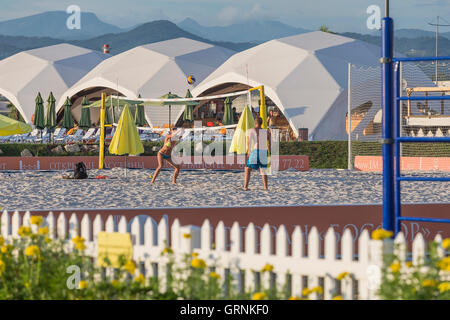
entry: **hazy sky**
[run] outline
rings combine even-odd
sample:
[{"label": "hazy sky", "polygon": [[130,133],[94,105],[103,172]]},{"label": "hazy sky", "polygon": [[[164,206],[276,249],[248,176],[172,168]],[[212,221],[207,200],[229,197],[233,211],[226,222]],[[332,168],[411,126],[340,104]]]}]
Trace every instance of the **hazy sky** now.
[{"label": "hazy sky", "polygon": [[[314,30],[323,24],[329,26],[331,30],[340,31],[370,32],[365,25],[368,15],[366,11],[369,5],[378,5],[384,9],[384,0],[246,0],[38,0],[1,0],[0,20],[12,19],[46,11],[65,10],[70,5],[79,5],[82,10],[96,13],[101,20],[123,27],[129,26],[158,19],[167,19],[177,23],[189,16],[205,25],[226,25],[237,22],[252,19],[274,19],[295,26]],[[434,21],[438,14],[450,22],[450,0],[391,0],[391,14],[396,20],[396,28],[419,28],[429,30],[433,29],[426,23]],[[450,31],[450,28],[444,29]]]}]

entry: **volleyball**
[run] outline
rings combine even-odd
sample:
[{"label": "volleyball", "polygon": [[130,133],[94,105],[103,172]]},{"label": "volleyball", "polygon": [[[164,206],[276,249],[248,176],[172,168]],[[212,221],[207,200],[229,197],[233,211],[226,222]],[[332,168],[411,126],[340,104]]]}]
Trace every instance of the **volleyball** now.
[{"label": "volleyball", "polygon": [[187,82],[191,85],[193,85],[195,83],[196,79],[195,80],[194,76],[190,75],[187,79]]}]

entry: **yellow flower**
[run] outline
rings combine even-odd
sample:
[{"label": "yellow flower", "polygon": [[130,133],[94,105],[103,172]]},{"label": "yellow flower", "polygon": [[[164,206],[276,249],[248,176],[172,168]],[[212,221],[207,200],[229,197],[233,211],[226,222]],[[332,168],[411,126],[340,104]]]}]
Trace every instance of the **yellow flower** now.
[{"label": "yellow flower", "polygon": [[413,265],[411,261],[409,261],[405,263],[406,267],[411,268]]},{"label": "yellow flower", "polygon": [[292,296],[287,300],[302,300],[302,298],[296,296]]},{"label": "yellow flower", "polygon": [[193,260],[192,258],[191,265],[192,267],[200,269],[206,268],[206,264],[204,260],[198,258],[194,258]]},{"label": "yellow flower", "polygon": [[266,294],[263,292],[258,292],[254,294],[253,293],[252,300],[264,300],[266,298]]},{"label": "yellow flower", "polygon": [[311,292],[316,293],[323,294],[323,288],[321,286],[317,286],[313,288],[312,287]]},{"label": "yellow flower", "polygon": [[193,258],[196,258],[200,255],[196,252],[193,252],[192,255]]},{"label": "yellow flower", "polygon": [[132,275],[136,272],[135,271],[136,267],[134,262],[130,260],[128,261],[127,261],[123,268],[129,273]]},{"label": "yellow flower", "polygon": [[75,244],[75,249],[79,250],[80,251],[84,251],[86,248],[85,244],[81,242]]},{"label": "yellow flower", "polygon": [[188,239],[192,238],[192,235],[188,233],[184,233],[183,236],[183,238]]},{"label": "yellow flower", "polygon": [[30,221],[31,224],[39,226],[41,225],[43,221],[43,217],[41,216],[31,216]]},{"label": "yellow flower", "polygon": [[5,263],[1,260],[0,261],[0,276],[2,275],[6,268],[6,267]]},{"label": "yellow flower", "polygon": [[34,245],[30,246],[25,249],[25,254],[26,256],[30,256],[35,257],[39,255],[40,251],[38,246]]},{"label": "yellow flower", "polygon": [[49,227],[46,226],[46,227],[39,228],[38,233],[41,235],[47,235],[49,232]]},{"label": "yellow flower", "polygon": [[446,281],[448,282],[443,282],[438,285],[438,288],[441,293],[443,293],[449,291],[450,291],[450,282]]},{"label": "yellow flower", "polygon": [[3,246],[4,242],[5,242],[4,237],[0,235],[0,246]]},{"label": "yellow flower", "polygon": [[336,296],[335,296],[331,299],[334,300],[343,300],[342,296],[338,295]]},{"label": "yellow flower", "polygon": [[390,266],[391,271],[394,273],[398,273],[400,271],[401,267],[400,262],[396,261],[397,262],[392,263]]},{"label": "yellow flower", "polygon": [[85,239],[83,237],[77,236],[71,239],[74,244],[76,249],[80,251],[84,251],[86,248],[85,243],[84,245]]},{"label": "yellow flower", "polygon": [[302,291],[302,295],[305,296],[309,296],[309,295],[311,292],[311,290],[307,288],[304,288]]},{"label": "yellow flower", "polygon": [[30,287],[30,283],[28,282],[27,282],[24,284],[27,289]]},{"label": "yellow flower", "polygon": [[75,244],[80,243],[84,243],[85,239],[83,237],[77,236],[72,238],[72,242]]},{"label": "yellow flower", "polygon": [[377,229],[372,232],[372,239],[377,240],[381,240],[392,237],[393,236],[393,232],[392,231],[388,231],[383,229]]},{"label": "yellow flower", "polygon": [[340,281],[349,276],[349,273],[347,272],[343,272],[339,274],[336,278],[336,279]]},{"label": "yellow flower", "polygon": [[18,231],[18,233],[20,237],[24,237],[30,235],[31,233],[31,228],[26,226],[21,226]]},{"label": "yellow flower", "polygon": [[214,272],[210,272],[209,277],[216,279],[220,279],[220,275],[218,273]]},{"label": "yellow flower", "polygon": [[1,252],[4,254],[11,250],[13,247],[12,245],[5,245],[1,247]]},{"label": "yellow flower", "polygon": [[449,248],[450,250],[450,238],[447,238],[442,241],[442,246],[443,248],[448,250]]},{"label": "yellow flower", "polygon": [[84,289],[88,287],[88,282],[84,280],[81,280],[79,283],[79,289]]},{"label": "yellow flower", "polygon": [[269,264],[267,264],[262,268],[261,272],[269,272],[273,271],[274,268],[273,265]]},{"label": "yellow flower", "polygon": [[45,237],[44,241],[47,243],[49,243],[53,240],[51,238],[47,237]]},{"label": "yellow flower", "polygon": [[173,250],[169,247],[167,247],[163,249],[161,254],[163,255],[166,254],[173,254]]},{"label": "yellow flower", "polygon": [[438,266],[441,270],[445,271],[449,271],[450,273],[450,256],[444,258],[438,262]]},{"label": "yellow flower", "polygon": [[422,286],[425,287],[433,287],[437,285],[435,284],[437,284],[435,280],[431,279],[426,279],[422,281]]},{"label": "yellow flower", "polygon": [[115,279],[111,281],[111,284],[115,287],[119,287],[120,285],[120,281],[119,281]]},{"label": "yellow flower", "polygon": [[136,282],[142,285],[145,285],[145,277],[141,274],[140,274],[135,278],[135,282]]}]

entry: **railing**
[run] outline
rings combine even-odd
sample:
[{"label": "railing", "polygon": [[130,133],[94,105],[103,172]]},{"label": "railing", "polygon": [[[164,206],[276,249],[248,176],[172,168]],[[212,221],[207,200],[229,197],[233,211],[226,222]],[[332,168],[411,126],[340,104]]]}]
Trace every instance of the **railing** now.
[{"label": "railing", "polygon": [[[100,215],[92,216],[84,214],[81,219],[75,214],[70,215],[49,213],[44,219],[44,225],[49,227],[49,237],[67,239],[80,235],[86,240],[86,254],[94,258],[97,256],[97,235],[100,231],[126,233],[131,235],[133,247],[133,259],[140,268],[140,272],[147,277],[157,277],[164,282],[168,258],[160,253],[169,245],[173,251],[176,261],[181,261],[185,255],[195,252],[210,266],[215,266],[215,271],[223,277],[231,275],[238,290],[246,289],[256,291],[262,284],[265,288],[286,286],[292,296],[302,296],[302,289],[318,286],[323,287],[323,294],[315,293],[309,298],[316,299],[330,299],[338,294],[345,299],[377,299],[376,291],[380,282],[384,251],[392,246],[384,247],[383,241],[371,240],[368,231],[364,230],[355,243],[350,230],[346,229],[339,243],[333,228],[328,229],[322,242],[317,228],[313,227],[306,235],[298,225],[290,234],[283,225],[274,233],[267,223],[260,232],[252,223],[243,227],[235,221],[230,230],[221,221],[214,229],[207,219],[201,226],[181,226],[177,219],[170,226],[164,217],[159,223],[149,216],[137,216],[128,221],[124,215],[119,217],[111,215],[104,222]],[[1,215],[1,234],[7,241],[18,237],[18,230],[22,225],[36,227],[30,225],[30,213],[21,214],[4,211]],[[416,262],[426,255],[424,237],[419,233],[415,238],[412,247],[412,262]],[[394,242],[407,247],[403,233],[399,233]],[[273,265],[273,271],[269,273],[257,272],[267,264]],[[348,272],[351,276],[341,280],[336,280],[341,272]],[[434,240],[441,242],[441,235]]]}]

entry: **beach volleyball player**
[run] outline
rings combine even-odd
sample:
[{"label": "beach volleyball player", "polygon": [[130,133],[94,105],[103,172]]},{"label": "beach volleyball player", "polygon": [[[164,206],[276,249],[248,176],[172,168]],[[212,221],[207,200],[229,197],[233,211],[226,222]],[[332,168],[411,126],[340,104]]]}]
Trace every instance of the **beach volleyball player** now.
[{"label": "beach volleyball player", "polygon": [[176,164],[172,161],[172,151],[176,144],[177,136],[176,128],[171,128],[170,133],[166,135],[163,147],[160,150],[157,155],[158,165],[153,175],[152,184],[154,183],[159,173],[162,168],[164,160],[167,161],[170,166],[174,168],[174,172],[173,179],[172,183],[175,184],[180,171],[180,166]]},{"label": "beach volleyball player", "polygon": [[247,163],[245,169],[245,177],[243,190],[247,192],[252,169],[256,170],[260,170],[261,175],[265,191],[268,189],[268,178],[265,170],[268,166],[269,156],[268,150],[270,150],[271,146],[271,140],[270,131],[266,129],[261,129],[263,121],[261,117],[257,117],[255,120],[255,128],[248,130],[248,137],[247,146],[248,158]]}]

